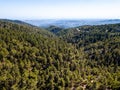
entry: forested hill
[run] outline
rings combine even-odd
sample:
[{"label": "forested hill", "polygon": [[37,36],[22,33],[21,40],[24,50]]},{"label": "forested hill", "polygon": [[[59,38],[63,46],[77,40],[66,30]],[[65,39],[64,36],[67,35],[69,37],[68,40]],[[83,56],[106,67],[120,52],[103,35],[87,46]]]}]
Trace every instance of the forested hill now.
[{"label": "forested hill", "polygon": [[95,32],[93,31],[100,32],[120,32],[120,24],[108,24],[104,25],[86,25],[78,27],[72,28],[64,29],[57,33],[59,35],[63,35],[63,36],[68,34],[72,35],[70,34],[74,35],[79,34],[85,32],[83,33],[88,32]]},{"label": "forested hill", "polygon": [[85,54],[89,54],[85,56],[88,56],[88,59],[97,60],[99,63],[99,65],[101,61],[103,65],[104,64],[105,64],[109,65],[114,63],[115,64],[120,65],[120,51],[119,53],[120,49],[120,24],[107,24],[109,25],[105,25],[89,26],[84,26],[73,28],[62,30],[56,34],[65,41],[68,41],[66,42],[71,43],[79,49],[81,48],[85,48],[84,49]]},{"label": "forested hill", "polygon": [[0,22],[0,28],[3,29],[1,28],[6,29],[14,30],[17,31],[15,30],[22,31],[30,33],[37,33],[42,35],[43,36],[50,37],[54,37],[55,35],[42,28],[34,26],[24,22],[17,20],[13,20],[1,19]]},{"label": "forested hill", "polygon": [[[82,89],[91,90],[104,90],[108,89],[119,90],[120,88],[120,61],[119,63],[120,57],[120,43],[119,28],[119,24],[113,25],[107,25],[112,28],[109,31],[107,26],[86,26],[65,30],[59,30],[56,35],[44,29],[34,26],[30,25],[26,23],[24,24],[20,21],[15,22],[10,20],[0,20],[0,89],[3,90],[84,90]],[[56,32],[56,27],[55,30]]]},{"label": "forested hill", "polygon": [[[74,65],[77,61],[79,64],[80,57],[78,51],[72,46],[55,37],[50,37],[52,34],[50,32],[39,29],[36,30],[36,28],[13,23],[4,21],[0,21],[0,86],[1,90],[29,90],[27,89],[35,90],[37,89],[42,90],[46,90],[49,88],[50,90],[55,89],[64,88],[66,84],[66,87],[70,87],[71,80],[75,80],[74,76],[75,72],[73,72],[74,68]],[[47,35],[48,37],[45,36]]]},{"label": "forested hill", "polygon": [[90,44],[93,43],[100,41],[107,40],[105,39],[111,38],[117,36],[119,36],[120,32],[120,24],[110,24],[106,25],[102,25],[92,26],[86,25],[88,26],[82,26],[74,28],[64,29],[56,33],[56,35],[60,36],[62,38],[67,41],[71,43],[77,43],[77,44],[81,41],[82,41],[86,42],[82,45],[84,46],[84,44],[88,45],[90,42]]},{"label": "forested hill", "polygon": [[4,19],[0,19],[0,21],[7,22],[7,23],[10,22],[16,24],[14,23],[18,24],[27,25],[33,26],[32,25],[27,23],[23,21],[18,20],[14,20]]}]

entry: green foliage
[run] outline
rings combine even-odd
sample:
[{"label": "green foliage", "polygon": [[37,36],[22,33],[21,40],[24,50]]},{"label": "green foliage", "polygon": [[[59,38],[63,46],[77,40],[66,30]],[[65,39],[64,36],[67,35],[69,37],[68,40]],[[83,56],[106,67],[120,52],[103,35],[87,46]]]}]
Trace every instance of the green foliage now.
[{"label": "green foliage", "polygon": [[[17,23],[12,21],[0,20],[0,89],[3,90],[75,90],[73,89],[80,90],[86,89],[89,90],[103,90],[108,89],[119,90],[120,88],[120,50],[119,52],[120,47],[120,43],[119,24],[112,25],[96,26],[88,26],[78,27],[82,31],[73,32],[76,28],[65,30],[60,30],[60,32],[57,32],[57,35],[60,35],[60,38],[49,32],[40,28],[26,24],[17,21]],[[64,33],[63,35],[60,33]]]}]

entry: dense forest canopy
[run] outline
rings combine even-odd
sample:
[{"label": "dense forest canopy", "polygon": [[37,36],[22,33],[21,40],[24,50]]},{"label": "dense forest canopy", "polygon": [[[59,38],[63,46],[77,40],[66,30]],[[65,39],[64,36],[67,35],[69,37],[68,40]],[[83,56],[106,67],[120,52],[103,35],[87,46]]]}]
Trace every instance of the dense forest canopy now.
[{"label": "dense forest canopy", "polygon": [[64,29],[59,27],[51,26],[47,30],[25,23],[20,21],[4,20],[0,20],[0,89],[3,90],[85,90],[107,90],[105,89],[120,90],[120,24],[101,25],[97,26],[83,26],[74,28]]}]

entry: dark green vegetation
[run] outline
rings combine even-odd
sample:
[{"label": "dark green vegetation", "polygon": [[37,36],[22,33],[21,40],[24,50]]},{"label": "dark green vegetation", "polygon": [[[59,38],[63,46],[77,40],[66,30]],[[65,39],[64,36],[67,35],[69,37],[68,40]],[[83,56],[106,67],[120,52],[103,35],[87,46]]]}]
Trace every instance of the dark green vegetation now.
[{"label": "dark green vegetation", "polygon": [[[120,31],[120,24],[111,25],[95,26],[85,26],[74,28],[64,30],[60,30],[54,33],[57,35],[55,35],[46,30],[28,24],[24,24],[21,22],[17,21],[0,20],[0,90],[75,90],[73,89],[80,90],[84,89],[89,90],[103,90],[107,89],[120,90]],[[50,27],[53,28],[48,30],[52,31],[55,27]]]},{"label": "dark green vegetation", "polygon": [[52,26],[47,27],[49,28],[44,28],[47,30],[55,34],[56,34],[62,30],[63,30],[63,28],[52,25]]}]

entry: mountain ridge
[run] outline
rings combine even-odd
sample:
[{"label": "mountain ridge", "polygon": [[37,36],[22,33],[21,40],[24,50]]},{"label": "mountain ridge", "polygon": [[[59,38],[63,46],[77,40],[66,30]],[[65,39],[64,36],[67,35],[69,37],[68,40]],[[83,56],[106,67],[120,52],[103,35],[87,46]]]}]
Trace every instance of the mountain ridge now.
[{"label": "mountain ridge", "polygon": [[120,19],[104,19],[106,20],[102,19],[104,20],[91,19],[85,20],[87,19],[83,20],[85,19],[81,20],[73,20],[75,19],[71,20],[56,20],[52,19],[54,20],[26,20],[24,21],[33,25],[44,27],[48,27],[52,25],[57,26],[63,28],[70,28],[79,26],[88,25],[98,25],[111,24],[115,24],[120,23]]}]

